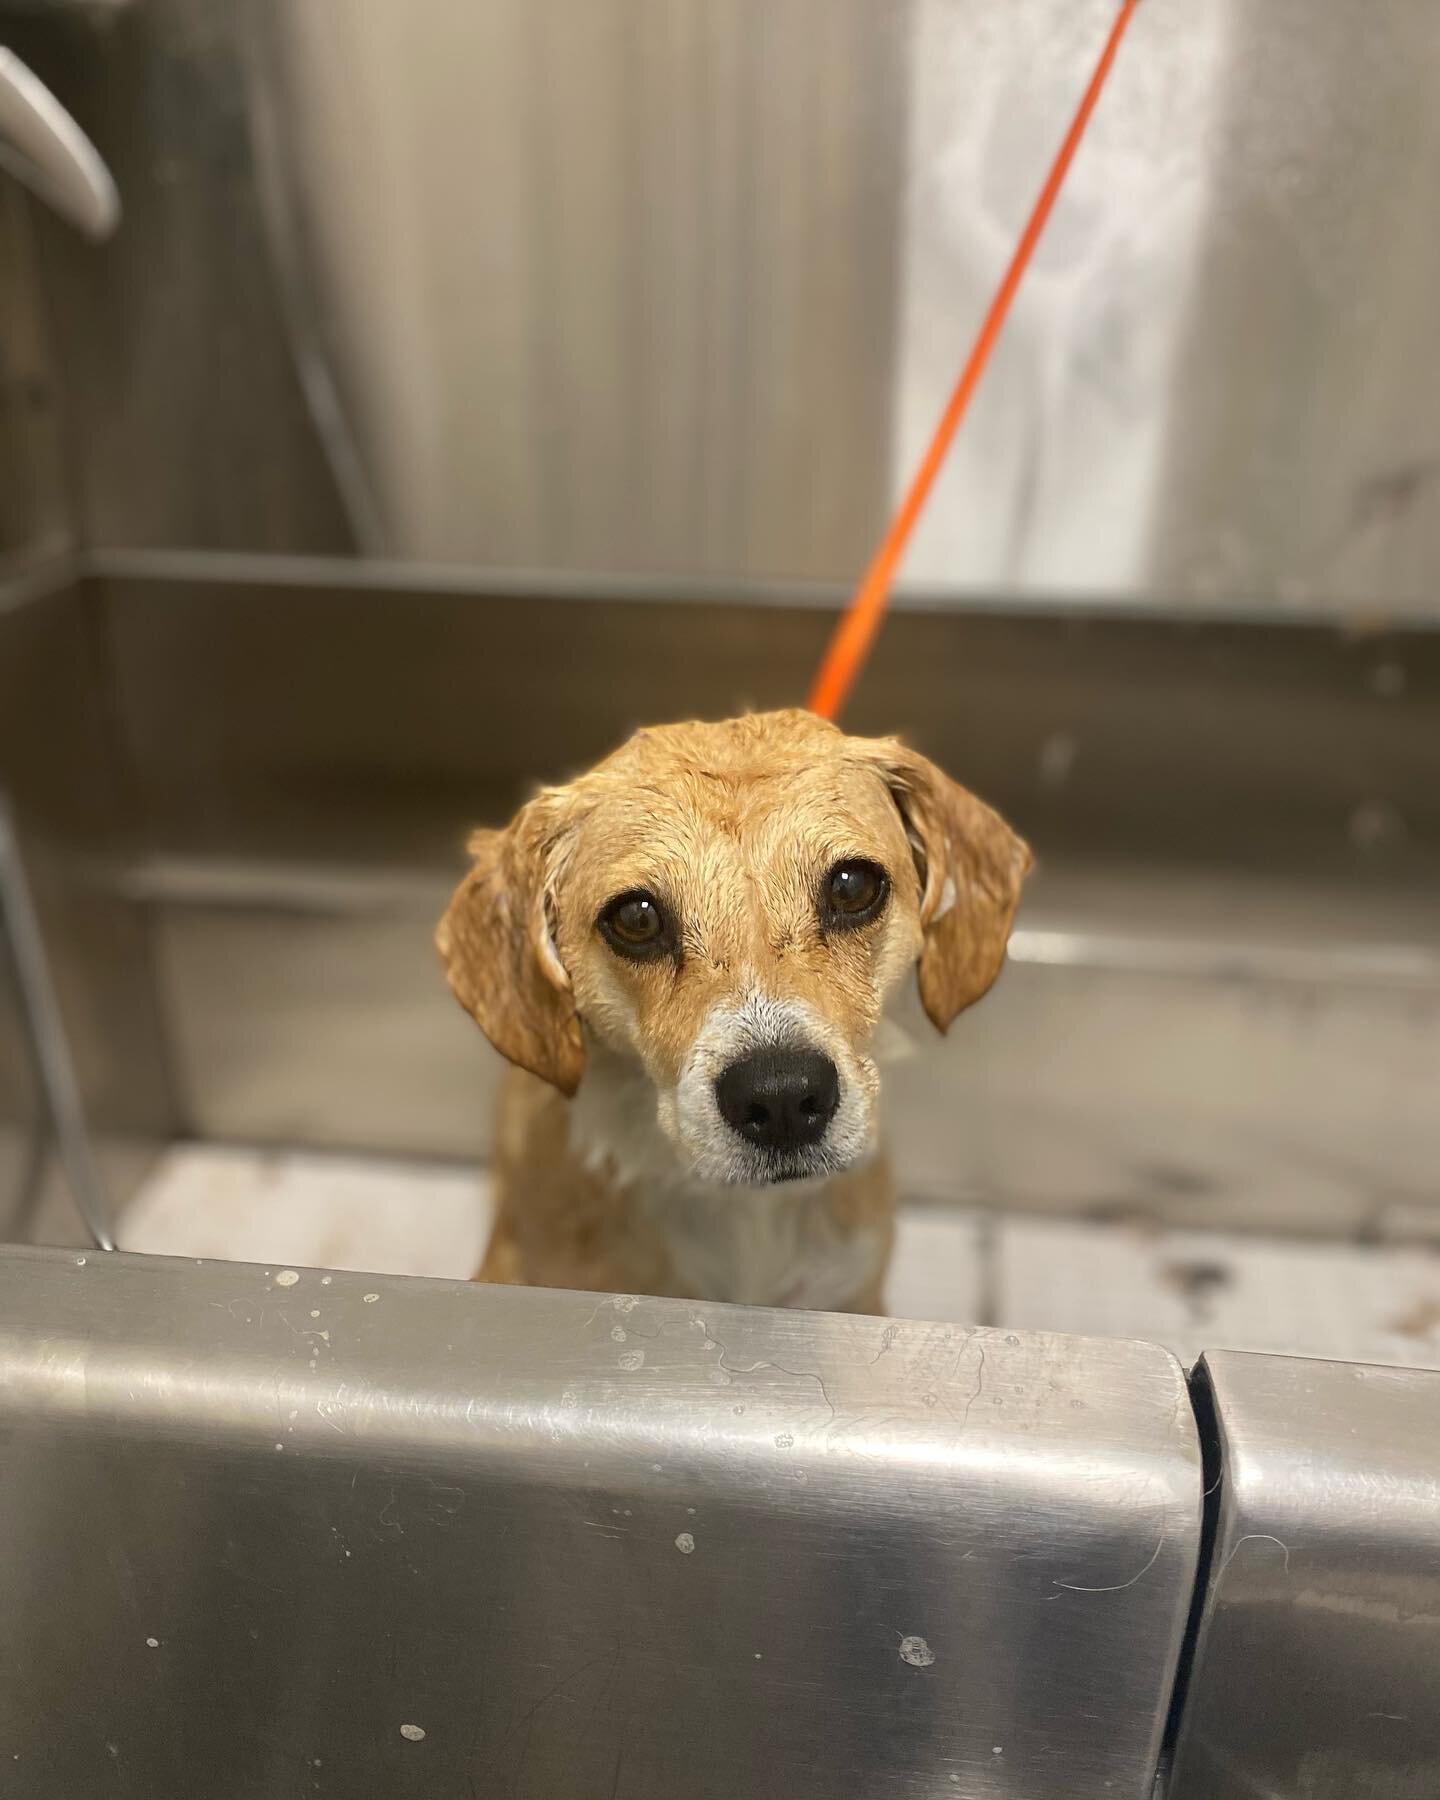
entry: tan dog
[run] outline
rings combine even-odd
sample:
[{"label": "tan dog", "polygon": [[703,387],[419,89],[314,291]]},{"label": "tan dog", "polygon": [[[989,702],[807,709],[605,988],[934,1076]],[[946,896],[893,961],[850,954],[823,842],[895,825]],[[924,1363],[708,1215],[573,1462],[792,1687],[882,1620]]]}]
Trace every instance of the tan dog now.
[{"label": "tan dog", "polygon": [[1000,968],[1030,853],[996,813],[898,741],[854,739],[800,710],[643,730],[587,775],[535,798],[506,829],[474,834],[474,866],[454,895],[436,936],[453,991],[513,1069],[503,1092],[497,1144],[498,1214],[480,1280],[877,1312],[893,1234],[893,1189],[875,1142],[878,1075],[870,1047],[886,1001],[917,963],[920,1000],[939,1031],[988,990]]}]

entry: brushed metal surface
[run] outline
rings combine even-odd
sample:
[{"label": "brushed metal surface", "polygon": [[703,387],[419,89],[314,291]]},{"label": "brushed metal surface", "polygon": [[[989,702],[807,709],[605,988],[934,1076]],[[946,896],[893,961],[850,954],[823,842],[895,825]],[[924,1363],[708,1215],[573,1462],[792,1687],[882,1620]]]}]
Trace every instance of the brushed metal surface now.
[{"label": "brushed metal surface", "polygon": [[[88,538],[99,545],[337,552],[354,549],[491,567],[850,580],[939,407],[1110,18],[1112,0],[909,0],[675,1],[571,0],[271,0],[147,0],[99,32],[62,17],[16,22],[14,46],[93,135],[126,196],[127,229],[98,255],[45,230],[51,299],[76,413],[76,467]],[[1222,599],[1433,614],[1440,505],[1440,376],[1429,353],[1440,253],[1424,229],[1440,191],[1440,15],[1424,0],[1147,1],[910,562],[910,576],[953,589],[1114,597],[1182,611]]]},{"label": "brushed metal surface", "polygon": [[[338,861],[400,858],[446,868],[477,817],[502,818],[540,782],[587,767],[641,723],[800,703],[831,624],[814,595],[738,603],[735,589],[675,598],[663,587],[479,581],[460,571],[425,582],[400,569],[364,582],[339,563],[151,557],[100,565],[97,587],[122,728],[146,811],[153,851]],[[900,610],[889,620],[845,723],[858,733],[901,731],[1015,820],[1046,858],[1067,855],[1204,869],[1257,869],[1334,879],[1355,896],[1427,888],[1440,874],[1440,784],[1435,779],[1440,708],[1440,631],[1263,617],[1180,620],[1133,610],[1019,607],[999,603]]]},{"label": "brushed metal surface", "polygon": [[993,1800],[1145,1800],[1196,1562],[1201,1479],[1195,1431],[1178,1366],[1154,1348],[869,1320],[149,1259],[15,1251],[0,1258],[0,1752],[26,1800],[272,1794],[571,1797],[971,1795]]},{"label": "brushed metal surface", "polygon": [[[1440,1152],[1440,951],[1433,908],[1336,903],[1326,929],[1324,897],[1296,881],[1220,881],[1124,870],[1080,880],[1049,864],[1036,875],[1003,982],[942,1041],[915,1006],[903,1019],[916,1053],[884,1068],[886,1140],[905,1193],[920,1199],[1305,1234],[1440,1233],[1433,1174]],[[436,977],[430,927],[446,899],[449,876],[221,861],[165,860],[133,872],[128,887],[150,915],[160,996],[192,1134],[224,1140],[464,1157],[489,1155],[500,1062]]]},{"label": "brushed metal surface", "polygon": [[762,0],[672,0],[663,9],[501,0],[477,6],[432,0],[398,11],[385,0],[282,0],[252,7],[251,105],[264,104],[320,334],[376,497],[386,554],[517,567],[847,576],[865,558],[887,503],[910,0],[793,0],[778,9]]},{"label": "brushed metal surface", "polygon": [[1148,561],[1155,575],[1200,594],[1270,594],[1303,611],[1330,596],[1368,607],[1437,611],[1434,571],[1440,550],[1440,366],[1418,355],[1415,333],[1440,305],[1440,243],[1413,228],[1440,197],[1440,121],[1430,100],[1440,79],[1440,12],[1411,0],[1245,3],[1208,7],[1223,59],[1202,136],[1206,222],[1189,265],[1184,320],[1176,351]]},{"label": "brushed metal surface", "polygon": [[63,1015],[58,1002],[46,946],[35,911],[8,797],[0,788],[0,927],[8,946],[34,1062],[42,1084],[49,1127],[71,1196],[95,1248],[114,1250],[113,1217],[108,1190],[96,1159]]},{"label": "brushed metal surface", "polygon": [[[40,930],[78,1087],[80,1107],[93,1138],[103,1179],[118,1201],[133,1187],[154,1148],[173,1132],[175,1119],[144,916],[119,890],[117,872],[136,850],[134,798],[123,778],[98,663],[96,625],[78,584],[63,578],[10,606],[0,605],[0,789],[6,796]],[[28,1157],[33,1115],[23,1103],[24,1087],[14,1097]],[[0,1197],[0,1237],[13,1224]],[[0,1117],[10,1116],[6,1097],[0,1094]],[[58,1215],[45,1208],[46,1233]]]},{"label": "brushed metal surface", "polygon": [[64,471],[63,429],[52,320],[47,317],[32,212],[26,193],[0,171],[0,609],[6,605],[11,576],[29,572],[38,561],[65,553],[72,541],[72,521]]},{"label": "brushed metal surface", "polygon": [[45,315],[66,379],[71,481],[79,536],[85,543],[182,544],[257,550],[350,551],[355,542],[295,369],[280,292],[263,236],[247,114],[243,52],[235,39],[246,10],[206,0],[145,0],[145,4],[95,12],[74,8],[6,18],[6,39],[90,134],[125,199],[125,228],[97,249],[41,210],[35,220],[43,263]]},{"label": "brushed metal surface", "polygon": [[[910,562],[913,574],[1030,592],[1133,593],[1182,605],[1262,595],[1303,610],[1332,599],[1433,613],[1440,510],[1440,374],[1420,346],[1440,299],[1440,251],[1413,221],[1433,214],[1440,187],[1440,135],[1432,99],[1440,73],[1440,15],[1422,0],[1281,0],[1257,7],[1246,0],[1146,0]],[[1114,11],[1108,0],[1037,0],[998,11],[975,0],[920,0],[906,26],[912,50],[898,413],[902,461],[918,457],[971,319],[978,316],[1046,164],[1055,129]]]},{"label": "brushed metal surface", "polygon": [[51,1147],[50,1128],[14,959],[8,943],[0,934],[0,1242],[30,1242]]},{"label": "brushed metal surface", "polygon": [[1224,1470],[1210,1572],[1169,1800],[1238,1800],[1244,1796],[1295,1796],[1297,1800],[1417,1800],[1440,1791],[1440,1373],[1211,1351],[1202,1365],[1213,1403]]}]

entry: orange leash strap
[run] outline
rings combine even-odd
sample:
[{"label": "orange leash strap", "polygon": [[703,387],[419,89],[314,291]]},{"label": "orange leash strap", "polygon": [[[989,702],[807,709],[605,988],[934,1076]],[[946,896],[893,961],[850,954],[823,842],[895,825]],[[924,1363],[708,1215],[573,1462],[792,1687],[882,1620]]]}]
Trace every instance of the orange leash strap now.
[{"label": "orange leash strap", "polygon": [[990,357],[1113,64],[1138,0],[1123,0],[1103,50],[965,364],[923,458],[856,593],[840,619],[815,678],[808,704],[811,711],[833,721],[841,712],[879,632],[897,569],[913,530]]}]

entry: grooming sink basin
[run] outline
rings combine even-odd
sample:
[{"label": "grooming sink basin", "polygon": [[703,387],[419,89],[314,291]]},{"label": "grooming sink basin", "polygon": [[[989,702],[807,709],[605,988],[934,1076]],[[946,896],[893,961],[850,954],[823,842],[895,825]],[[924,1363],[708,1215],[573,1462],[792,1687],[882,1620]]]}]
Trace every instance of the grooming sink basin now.
[{"label": "grooming sink basin", "polygon": [[25,1800],[282,1794],[564,1797],[925,1794],[1148,1795],[1198,1563],[1202,1487],[1200,1450],[1180,1366],[1152,1346],[674,1302],[72,1252],[17,1251],[0,1255],[0,1659],[25,1677],[5,1683],[0,1749]]},{"label": "grooming sink basin", "polygon": [[[1149,1800],[1159,1771],[1177,1800],[1257,1791],[1359,1797],[1431,1792],[1440,1754],[1434,1590],[1440,1504],[1440,1374],[1231,1353],[1206,1358],[1193,1393],[1177,1361],[1154,1346],[922,1323],[217,1262],[25,1249],[0,1252],[0,1662],[0,1766],[24,1800],[249,1800],[273,1793],[548,1799],[959,1794],[997,1800]],[[1364,1668],[1348,1671],[1339,1619],[1364,1620]]]}]

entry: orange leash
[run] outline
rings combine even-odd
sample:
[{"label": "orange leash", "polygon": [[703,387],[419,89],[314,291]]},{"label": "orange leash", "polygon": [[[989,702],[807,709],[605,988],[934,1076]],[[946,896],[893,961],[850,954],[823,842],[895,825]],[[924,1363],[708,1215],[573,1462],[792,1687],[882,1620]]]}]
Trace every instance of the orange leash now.
[{"label": "orange leash", "polygon": [[923,458],[856,593],[838,623],[818,672],[807,704],[812,711],[832,721],[839,715],[867,658],[883,619],[896,570],[946,455],[983,374],[1117,54],[1122,38],[1140,0],[1123,0],[1103,50],[962,371]]}]

